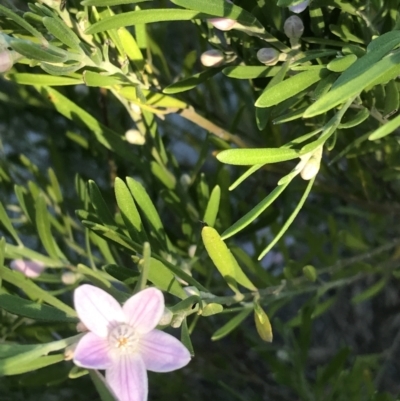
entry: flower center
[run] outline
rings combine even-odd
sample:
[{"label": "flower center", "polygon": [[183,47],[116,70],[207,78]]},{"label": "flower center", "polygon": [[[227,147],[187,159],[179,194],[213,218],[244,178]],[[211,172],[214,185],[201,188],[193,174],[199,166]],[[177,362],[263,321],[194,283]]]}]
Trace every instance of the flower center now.
[{"label": "flower center", "polygon": [[111,346],[111,349],[119,354],[128,354],[132,353],[136,351],[138,347],[140,337],[130,325],[123,323],[113,328],[110,332],[108,338],[109,345]]}]

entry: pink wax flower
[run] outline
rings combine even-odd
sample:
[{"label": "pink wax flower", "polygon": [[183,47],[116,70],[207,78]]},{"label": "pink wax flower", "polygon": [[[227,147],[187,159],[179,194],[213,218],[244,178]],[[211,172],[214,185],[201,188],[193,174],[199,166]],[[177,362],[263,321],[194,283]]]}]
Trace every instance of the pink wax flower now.
[{"label": "pink wax flower", "polygon": [[43,271],[45,269],[45,265],[43,263],[36,261],[29,261],[21,259],[15,259],[17,260],[13,260],[10,264],[11,269],[18,271],[22,273],[27,277],[31,278],[35,278],[39,276]]},{"label": "pink wax flower", "polygon": [[80,319],[89,330],[79,341],[74,354],[74,363],[79,366],[90,369],[106,370],[106,381],[119,401],[146,401],[148,393],[147,370],[158,372],[169,372],[183,367],[190,362],[190,353],[182,343],[174,337],[155,328],[163,315],[165,306],[162,292],[155,288],[148,288],[134,295],[121,307],[115,299],[104,291],[96,287],[86,284],[77,288],[74,293],[74,305]]}]

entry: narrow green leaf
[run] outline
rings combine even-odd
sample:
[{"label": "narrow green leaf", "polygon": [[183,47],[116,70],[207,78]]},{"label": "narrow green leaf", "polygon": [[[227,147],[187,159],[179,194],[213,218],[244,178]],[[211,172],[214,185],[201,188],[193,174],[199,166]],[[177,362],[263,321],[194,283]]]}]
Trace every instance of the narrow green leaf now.
[{"label": "narrow green leaf", "polygon": [[223,310],[223,306],[220,304],[214,303],[210,303],[208,304],[207,304],[203,307],[201,315],[204,317],[210,316],[221,313]]},{"label": "narrow green leaf", "polygon": [[352,65],[357,60],[357,56],[353,54],[350,54],[345,56],[337,58],[334,59],[327,64],[327,69],[334,72],[342,72],[344,71]]},{"label": "narrow green leaf", "polygon": [[223,74],[230,78],[239,79],[250,79],[266,77],[270,77],[274,76],[280,71],[281,67],[275,67],[253,66],[235,66],[231,67],[226,67],[222,70]]},{"label": "narrow green leaf", "polygon": [[[4,237],[3,236],[0,240],[0,266],[2,266],[4,265],[5,253],[5,248],[6,242]],[[1,286],[1,279],[0,281],[0,288]]]},{"label": "narrow green leaf", "polygon": [[237,315],[230,320],[223,326],[214,333],[211,338],[214,341],[219,340],[226,336],[242,323],[246,318],[253,310],[252,308],[246,308]]},{"label": "narrow green leaf", "polygon": [[42,20],[43,24],[50,33],[59,40],[66,45],[71,48],[80,50],[80,40],[78,36],[61,20],[57,18],[45,17]]},{"label": "narrow green leaf", "polygon": [[286,183],[278,186],[265,198],[245,215],[230,227],[222,233],[222,239],[226,239],[234,235],[243,229],[255,220],[261,213],[265,211],[284,190],[286,188],[290,181]]},{"label": "narrow green leaf", "polygon": [[[76,71],[82,68],[85,65],[82,63],[77,63],[65,65],[59,66],[61,65],[55,65],[42,62],[41,61],[40,66],[46,73],[57,76],[63,75],[67,75]],[[83,81],[79,83],[83,83]]]},{"label": "narrow green leaf", "polygon": [[98,142],[108,149],[123,157],[128,160],[132,161],[132,154],[130,150],[128,142],[115,132],[103,125],[98,120],[64,96],[59,92],[54,89],[49,87],[42,86],[38,89],[44,97],[52,102],[56,110],[67,118],[73,121],[89,128],[96,138]]},{"label": "narrow green leaf", "polygon": [[353,304],[357,304],[365,301],[375,296],[381,291],[385,288],[387,281],[386,277],[383,277],[382,279],[378,281],[368,288],[360,293],[356,295],[351,299],[351,303]]},{"label": "narrow green leaf", "polygon": [[366,108],[362,108],[355,116],[348,121],[343,122],[339,124],[338,128],[341,129],[346,129],[354,127],[360,124],[364,121],[370,116],[370,111]]},{"label": "narrow green leaf", "polygon": [[315,176],[314,178],[310,180],[303,195],[298,204],[282,228],[272,241],[261,253],[258,258],[258,260],[261,260],[272,248],[281,238],[290,226],[291,224],[294,220],[304,204],[311,190],[313,184],[315,180]]},{"label": "narrow green leaf", "polygon": [[12,49],[26,57],[30,59],[52,63],[61,63],[65,62],[68,58],[68,53],[61,49],[51,45],[47,47],[43,46],[27,40],[13,39],[15,40],[11,40],[9,44]]},{"label": "narrow green leaf", "polygon": [[65,256],[60,249],[57,244],[55,240],[51,231],[51,227],[49,217],[49,213],[47,209],[46,202],[42,193],[37,198],[35,203],[36,209],[36,214],[35,219],[36,225],[40,239],[49,256],[53,259],[67,260]]},{"label": "narrow green leaf", "polygon": [[13,271],[3,266],[2,268],[0,265],[0,277],[6,281],[14,285],[21,290],[25,292],[30,299],[34,300],[38,300],[46,303],[66,313],[70,317],[76,317],[76,311],[70,307],[49,293],[49,292],[42,289],[31,280],[27,278],[21,273],[17,271]]},{"label": "narrow green leaf", "polygon": [[64,322],[77,323],[78,319],[67,315],[65,312],[53,307],[41,304],[24,299],[18,296],[7,294],[0,294],[0,307],[10,313],[20,316],[26,317],[35,320],[53,322]]},{"label": "narrow green leaf", "polygon": [[261,108],[266,107],[270,107],[290,98],[300,92],[306,89],[320,80],[323,76],[325,69],[322,65],[320,69],[314,69],[305,71],[295,75],[265,90],[255,103],[255,106]]},{"label": "narrow green leaf", "polygon": [[62,267],[63,263],[60,262],[59,258],[54,259],[50,258],[28,248],[21,246],[17,246],[6,244],[5,249],[6,257],[11,259],[24,258],[41,262],[48,267]]},{"label": "narrow green leaf", "polygon": [[376,130],[373,132],[368,136],[368,140],[372,141],[380,139],[394,132],[400,125],[400,115],[381,126]]},{"label": "narrow green leaf", "polygon": [[96,216],[100,218],[100,219],[105,225],[115,229],[116,225],[113,217],[97,185],[93,180],[89,180],[88,183],[89,194],[92,206],[93,206],[96,212]]},{"label": "narrow green leaf", "polygon": [[6,376],[7,375],[15,375],[38,370],[47,366],[64,361],[65,358],[63,353],[59,354],[47,356],[43,356],[36,359],[17,366],[12,369],[8,369]]},{"label": "narrow green leaf", "polygon": [[252,174],[258,170],[262,167],[263,167],[263,164],[257,164],[251,167],[244,173],[233,183],[230,185],[229,190],[230,191],[234,190],[239,185]]},{"label": "narrow green leaf", "polygon": [[90,369],[89,374],[96,388],[96,389],[99,394],[101,401],[117,401],[117,398],[113,395],[112,391],[109,387],[104,377],[98,370],[94,370]]},{"label": "narrow green leaf", "polygon": [[132,237],[133,240],[145,240],[147,239],[140,216],[133,198],[131,193],[126,185],[123,180],[117,177],[115,180],[114,185],[116,199],[121,215],[128,230]]},{"label": "narrow green leaf", "polygon": [[217,159],[223,163],[235,165],[252,165],[261,164],[261,165],[280,162],[294,159],[299,157],[299,151],[288,148],[265,148],[263,149],[231,149],[225,150],[217,154]]},{"label": "narrow green leaf", "polygon": [[117,264],[109,264],[104,266],[103,267],[103,268],[109,275],[122,282],[129,280],[132,282],[138,279],[139,275],[137,272],[125,267],[116,265]]},{"label": "narrow green leaf", "polygon": [[400,31],[392,31],[382,35],[371,42],[368,46],[366,55],[360,58],[345,71],[336,81],[329,92],[322,96],[306,110],[304,117],[312,117],[323,113],[344,102],[351,97],[355,96],[360,93],[363,89],[388,81],[400,74],[400,55],[398,52],[382,58],[391,51],[394,47],[400,43]]},{"label": "narrow green leaf", "polygon": [[6,211],[3,206],[1,202],[0,203],[0,222],[9,233],[14,239],[17,243],[17,244],[21,246],[23,245],[21,240],[20,239],[9,218]]},{"label": "narrow green leaf", "polygon": [[10,73],[6,74],[6,78],[19,84],[24,85],[39,85],[58,86],[75,85],[82,84],[84,80],[77,78],[61,76],[56,76],[44,74],[18,73]]},{"label": "narrow green leaf", "polygon": [[256,288],[247,277],[231,252],[216,230],[211,227],[205,226],[202,230],[202,236],[203,242],[208,254],[220,273],[224,278],[226,282],[230,285],[232,289],[236,289],[236,282],[248,289],[252,290],[256,290]]},{"label": "narrow green leaf", "polygon": [[126,26],[131,26],[135,25],[166,21],[179,21],[210,18],[211,16],[207,14],[200,13],[196,11],[171,9],[154,9],[150,10],[141,10],[129,12],[104,18],[89,27],[85,33],[89,35]]},{"label": "narrow green leaf", "polygon": [[59,204],[63,203],[63,198],[61,188],[56,175],[53,169],[49,167],[48,172],[49,178],[51,185],[52,191],[54,195],[55,199],[54,200]]},{"label": "narrow green leaf", "polygon": [[181,328],[181,341],[185,347],[189,350],[191,356],[194,357],[195,355],[188,328],[187,323],[187,319],[185,318],[182,323]]},{"label": "narrow green leaf", "polygon": [[207,225],[213,227],[215,224],[216,219],[218,212],[220,203],[221,193],[220,187],[217,184],[213,189],[210,196],[205,213],[203,219],[203,221],[207,223]]},{"label": "narrow green leaf", "polygon": [[150,0],[83,0],[82,2],[81,0],[81,5],[86,6],[94,6],[99,7],[114,6],[124,4],[140,3],[145,2],[152,1]]},{"label": "narrow green leaf", "polygon": [[106,75],[88,70],[83,72],[83,80],[86,85],[90,87],[105,87],[117,85],[121,85],[122,83],[126,82],[125,77],[121,76],[114,76]]},{"label": "narrow green leaf", "polygon": [[149,242],[145,242],[143,245],[143,256],[141,260],[139,261],[139,265],[140,275],[135,289],[135,293],[145,289],[151,265],[151,250]]},{"label": "narrow green leaf", "polygon": [[177,280],[174,275],[161,261],[151,258],[150,261],[150,267],[148,275],[148,280],[154,284],[158,288],[164,291],[171,293],[179,298],[184,299],[188,297]]},{"label": "narrow green leaf", "polygon": [[206,70],[172,84],[163,89],[163,93],[169,94],[173,94],[182,92],[190,90],[212,77],[221,71],[223,67],[217,67],[215,68],[210,68]]}]

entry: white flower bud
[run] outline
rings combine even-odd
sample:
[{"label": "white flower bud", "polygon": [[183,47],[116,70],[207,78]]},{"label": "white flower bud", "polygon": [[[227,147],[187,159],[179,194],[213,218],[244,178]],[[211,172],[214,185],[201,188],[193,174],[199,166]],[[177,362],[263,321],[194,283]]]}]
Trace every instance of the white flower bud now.
[{"label": "white flower bud", "polygon": [[257,53],[257,59],[262,63],[266,65],[275,65],[279,60],[280,53],[276,50],[275,49],[266,47],[267,48],[261,48]]},{"label": "white flower bud", "polygon": [[184,173],[180,178],[180,184],[186,189],[190,186],[191,182],[191,178],[190,177],[188,174]]},{"label": "white flower bud", "polygon": [[214,27],[222,31],[228,31],[232,29],[236,22],[235,20],[224,18],[213,18],[208,20]]},{"label": "white flower bud", "polygon": [[64,272],[61,277],[61,281],[66,285],[74,285],[78,278],[78,276],[76,273],[72,272]]},{"label": "white flower bud", "polygon": [[310,180],[316,176],[320,168],[320,165],[322,157],[322,153],[323,147],[319,146],[312,154],[310,158],[307,161],[305,165],[302,169],[300,174],[303,179],[306,180]]},{"label": "white flower bud", "polygon": [[67,361],[72,360],[74,356],[75,350],[77,346],[78,343],[76,342],[66,347],[64,351],[64,360]]},{"label": "white flower bud", "polygon": [[284,24],[284,31],[286,36],[291,39],[299,39],[302,35],[304,30],[304,26],[302,21],[298,16],[294,15],[286,19],[286,20]]},{"label": "white flower bud", "polygon": [[3,73],[7,71],[12,67],[14,62],[13,61],[12,53],[10,51],[6,50],[0,53],[0,73]]},{"label": "white flower bud", "polygon": [[207,67],[216,67],[222,64],[225,58],[223,53],[220,51],[216,49],[212,49],[206,51],[202,53],[200,59],[202,64]]},{"label": "white flower bud", "polygon": [[293,6],[288,6],[289,10],[297,14],[302,12],[307,8],[309,4],[309,0],[307,0]]},{"label": "white flower bud", "polygon": [[141,110],[140,106],[134,103],[130,103],[130,108],[133,112],[137,114],[141,114]]},{"label": "white flower bud", "polygon": [[189,257],[193,258],[195,255],[197,249],[197,245],[195,244],[191,244],[193,245],[190,245],[188,249],[188,253]]},{"label": "white flower bud", "polygon": [[126,130],[125,137],[126,139],[129,143],[137,145],[144,145],[146,141],[145,137],[143,136],[141,132],[135,129],[131,129],[127,131]]}]

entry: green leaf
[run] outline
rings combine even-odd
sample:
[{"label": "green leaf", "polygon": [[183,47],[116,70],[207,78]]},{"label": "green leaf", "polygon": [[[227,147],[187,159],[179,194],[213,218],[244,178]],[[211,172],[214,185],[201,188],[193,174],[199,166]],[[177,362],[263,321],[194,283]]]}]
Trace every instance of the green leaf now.
[{"label": "green leaf", "polygon": [[252,165],[261,164],[261,165],[280,162],[294,159],[299,157],[299,151],[288,148],[265,148],[263,149],[231,149],[225,150],[217,154],[217,159],[223,163],[235,165]]},{"label": "green leaf", "polygon": [[151,250],[149,242],[145,242],[143,245],[143,256],[138,265],[140,271],[140,275],[138,280],[137,285],[135,288],[135,293],[145,289],[151,265]]},{"label": "green leaf", "polygon": [[6,244],[5,249],[6,257],[11,259],[24,258],[41,262],[48,267],[62,267],[63,263],[58,259],[60,258],[54,259],[50,258],[30,249],[26,247],[20,246],[15,246],[10,244]]},{"label": "green leaf", "polygon": [[73,121],[89,128],[96,138],[98,142],[108,149],[114,152],[125,159],[132,161],[132,154],[128,142],[118,134],[99,122],[98,120],[64,96],[61,93],[50,87],[42,86],[39,90],[43,97],[51,100],[56,110],[67,118]]},{"label": "green leaf", "polygon": [[344,71],[352,65],[357,60],[357,56],[353,54],[350,54],[345,56],[334,59],[328,63],[327,68],[329,70],[335,72],[342,72]]},{"label": "green leaf", "polygon": [[360,124],[364,121],[370,116],[370,111],[366,108],[362,108],[355,116],[348,121],[340,123],[338,127],[338,128],[342,129],[346,129],[354,127]]},{"label": "green leaf", "polygon": [[314,178],[310,180],[303,195],[298,204],[286,222],[270,244],[262,251],[257,260],[261,260],[272,248],[281,238],[290,226],[300,211],[306,200],[315,180],[315,176]]},{"label": "green leaf", "polygon": [[120,85],[126,81],[125,77],[121,76],[113,76],[107,75],[87,70],[83,74],[83,80],[85,84],[89,87],[105,87],[117,85]]},{"label": "green leaf", "polygon": [[79,45],[80,45],[80,40],[76,34],[61,20],[57,18],[43,17],[43,24],[49,32],[56,38],[69,47],[73,49],[77,49],[81,52]]},{"label": "green leaf", "polygon": [[272,342],[273,338],[273,336],[272,327],[268,316],[258,302],[254,302],[254,316],[256,328],[258,333],[262,340],[263,340],[267,342]]},{"label": "green leaf", "polygon": [[166,21],[180,21],[205,18],[210,18],[210,14],[203,14],[195,11],[171,9],[154,9],[150,10],[139,10],[125,13],[104,18],[89,27],[85,33],[89,35],[126,26],[131,26],[135,25]]},{"label": "green leaf", "polygon": [[49,292],[42,289],[21,273],[17,271],[12,271],[4,266],[0,266],[0,277],[6,281],[14,285],[18,288],[26,293],[28,297],[34,300],[39,300],[48,304],[66,313],[70,317],[76,317],[76,311],[70,307],[49,293]]},{"label": "green leaf", "polygon": [[357,304],[365,301],[375,296],[381,291],[383,290],[385,286],[387,281],[387,277],[383,277],[382,279],[378,281],[368,288],[360,293],[356,295],[351,299],[351,303],[353,304]]},{"label": "green leaf", "polygon": [[[24,367],[36,361],[49,353],[63,349],[79,340],[82,336],[81,334],[76,336],[45,344],[26,345],[14,344],[10,343],[4,344],[0,344],[0,376],[19,374],[25,372]],[[39,367],[32,367],[28,370],[35,370]],[[61,355],[63,360],[65,355]],[[55,356],[60,357],[60,354]],[[43,365],[40,367],[47,366]]]},{"label": "green leaf", "polygon": [[257,164],[251,167],[244,173],[233,183],[229,186],[229,191],[231,191],[233,190],[239,185],[247,178],[262,167],[263,167],[263,164]]},{"label": "green leaf", "polygon": [[[42,62],[41,61],[40,66],[43,70],[49,74],[57,76],[70,74],[82,68],[85,65],[82,63],[77,63],[65,65],[59,66],[61,65],[55,65]],[[80,77],[79,80],[81,80]],[[82,82],[83,84],[83,79]]]},{"label": "green leaf", "polygon": [[44,247],[49,255],[52,259],[58,259],[66,261],[67,259],[58,246],[51,231],[51,227],[49,217],[49,213],[47,209],[46,202],[43,194],[40,194],[37,198],[35,203],[36,209],[36,215],[35,219],[36,225],[40,239]]},{"label": "green leaf", "polygon": [[246,288],[254,291],[256,288],[247,277],[239,265],[235,258],[218,233],[214,228],[205,226],[202,230],[202,236],[203,242],[208,254],[220,273],[224,278],[226,282],[230,285],[232,289],[236,290],[236,282]]},{"label": "green leaf", "polygon": [[122,282],[124,282],[128,280],[137,280],[140,274],[136,272],[131,269],[121,266],[113,264],[109,264],[104,266],[103,267],[103,268],[109,275]]},{"label": "green leaf", "polygon": [[83,0],[82,2],[81,0],[81,5],[86,6],[95,6],[99,7],[114,6],[124,4],[129,4],[147,2],[152,0]]},{"label": "green leaf", "polygon": [[48,45],[48,48],[43,46],[27,40],[13,39],[15,40],[11,40],[9,44],[12,49],[24,56],[30,59],[52,63],[61,63],[65,62],[68,58],[68,53],[61,49],[51,45]]},{"label": "green leaf", "polygon": [[72,77],[60,76],[56,76],[44,74],[18,73],[10,73],[6,74],[6,78],[19,84],[24,85],[35,85],[56,86],[77,85],[83,83],[83,80],[78,78]]},{"label": "green leaf", "polygon": [[226,67],[222,70],[223,74],[230,78],[239,79],[250,79],[275,76],[281,69],[281,67],[275,67],[253,66],[235,66],[231,67]]},{"label": "green leaf", "polygon": [[188,297],[177,280],[174,275],[162,262],[154,258],[150,258],[150,267],[148,275],[148,280],[154,284],[158,288],[164,291],[171,293],[179,298],[184,299]]},{"label": "green leaf", "polygon": [[47,42],[43,35],[25,20],[17,14],[15,13],[10,9],[1,5],[0,6],[0,14],[2,14],[9,18],[15,22],[23,28],[34,36],[40,39],[43,44],[47,44]]},{"label": "green leaf", "polygon": [[126,185],[123,180],[117,177],[115,180],[114,185],[115,193],[117,204],[120,210],[121,215],[128,230],[133,240],[145,240],[147,239],[140,216],[133,198],[131,193]]},{"label": "green leaf", "polygon": [[400,31],[392,31],[382,35],[371,42],[368,46],[366,55],[360,58],[345,71],[336,81],[329,92],[322,96],[306,110],[303,117],[312,117],[323,113],[346,101],[348,99],[359,94],[364,89],[390,80],[400,74],[400,55],[398,52],[382,58],[391,51],[394,47],[400,43]]},{"label": "green leaf", "polygon": [[213,227],[215,224],[216,219],[218,212],[220,203],[221,193],[220,187],[217,184],[213,189],[210,196],[206,209],[203,219],[204,222],[209,226]]},{"label": "green leaf", "polygon": [[261,108],[266,107],[270,107],[290,98],[309,87],[320,80],[326,70],[322,65],[321,68],[308,70],[295,75],[265,90],[255,103],[255,106]]},{"label": "green leaf", "polygon": [[215,75],[221,71],[223,67],[219,67],[215,68],[211,68],[179,81],[172,84],[163,89],[163,93],[169,94],[173,94],[182,92],[190,90],[194,88],[198,85],[204,82]]},{"label": "green leaf", "polygon": [[117,401],[117,398],[113,395],[112,391],[109,387],[103,375],[100,374],[98,370],[94,370],[90,369],[89,374],[96,388],[96,389],[100,396],[101,401]]},{"label": "green leaf", "polygon": [[380,139],[394,132],[400,125],[400,115],[381,126],[376,130],[373,132],[368,136],[368,140],[372,141]]},{"label": "green leaf", "polygon": [[0,294],[0,307],[10,313],[20,316],[26,317],[35,320],[54,322],[68,322],[77,323],[78,319],[67,315],[66,313],[53,307],[30,301],[17,296],[6,294]]},{"label": "green leaf", "polygon": [[244,309],[238,314],[230,320],[223,326],[214,333],[211,338],[214,341],[219,340],[226,336],[242,323],[246,318],[253,310],[252,308],[248,308]]},{"label": "green leaf", "polygon": [[107,226],[111,227],[113,229],[117,228],[113,217],[97,185],[93,180],[89,180],[88,183],[89,194],[92,205],[96,212],[96,216]]},{"label": "green leaf", "polygon": [[271,193],[252,209],[244,216],[222,233],[222,239],[226,239],[232,236],[243,229],[255,220],[261,213],[265,211],[284,190],[286,188],[290,181],[289,181],[281,185],[278,185]]},{"label": "green leaf", "polygon": [[190,335],[187,324],[187,319],[185,318],[182,323],[181,328],[181,341],[185,347],[189,350],[191,356],[194,357],[195,355],[192,343],[190,337]]},{"label": "green leaf", "polygon": [[14,239],[17,243],[18,245],[23,246],[22,242],[19,237],[10,220],[5,209],[4,208],[1,202],[0,203],[0,222]]}]

